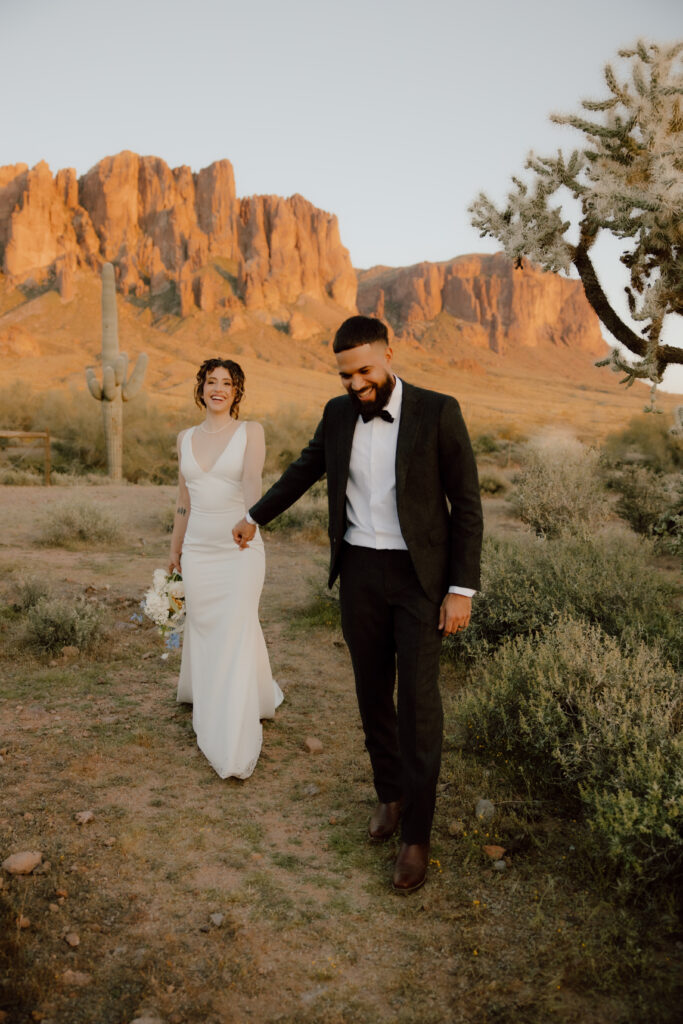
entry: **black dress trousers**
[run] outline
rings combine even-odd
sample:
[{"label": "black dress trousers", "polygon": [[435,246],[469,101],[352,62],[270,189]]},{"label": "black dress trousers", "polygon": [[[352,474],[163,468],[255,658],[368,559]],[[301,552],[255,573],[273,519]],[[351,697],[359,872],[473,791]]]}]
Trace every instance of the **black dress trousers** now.
[{"label": "black dress trousers", "polygon": [[351,655],[359,707],[377,795],[381,803],[403,799],[402,838],[405,843],[428,843],[433,818],[442,747],[443,713],[438,681],[442,635],[438,628],[439,606],[427,597],[417,578],[408,551],[371,549],[343,544],[340,568],[340,600],[343,634]]}]

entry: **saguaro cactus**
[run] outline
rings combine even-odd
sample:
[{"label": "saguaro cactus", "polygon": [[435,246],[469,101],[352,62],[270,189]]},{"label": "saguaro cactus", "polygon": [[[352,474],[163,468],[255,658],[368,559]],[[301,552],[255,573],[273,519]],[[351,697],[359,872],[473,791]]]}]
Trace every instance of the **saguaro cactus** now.
[{"label": "saguaro cactus", "polygon": [[118,328],[114,268],[111,263],[105,263],[102,270],[102,385],[97,379],[93,367],[86,368],[86,379],[91,396],[102,402],[103,419],[109,477],[116,482],[122,479],[122,448],[123,418],[122,403],[134,397],[140,389],[144,379],[148,356],[144,353],[140,354],[135,367],[127,380],[128,354],[119,353]]}]

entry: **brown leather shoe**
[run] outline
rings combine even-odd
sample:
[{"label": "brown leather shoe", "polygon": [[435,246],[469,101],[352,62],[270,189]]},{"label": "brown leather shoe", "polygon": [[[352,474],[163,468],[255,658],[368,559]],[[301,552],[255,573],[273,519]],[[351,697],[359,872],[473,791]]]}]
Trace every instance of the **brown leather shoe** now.
[{"label": "brown leather shoe", "polygon": [[418,889],[424,884],[429,860],[429,844],[410,844],[402,843],[398,855],[393,876],[393,887],[396,892],[409,893]]},{"label": "brown leather shoe", "polygon": [[370,837],[373,841],[380,842],[388,840],[395,832],[399,823],[402,805],[402,800],[385,803],[379,802],[370,820],[368,830]]}]

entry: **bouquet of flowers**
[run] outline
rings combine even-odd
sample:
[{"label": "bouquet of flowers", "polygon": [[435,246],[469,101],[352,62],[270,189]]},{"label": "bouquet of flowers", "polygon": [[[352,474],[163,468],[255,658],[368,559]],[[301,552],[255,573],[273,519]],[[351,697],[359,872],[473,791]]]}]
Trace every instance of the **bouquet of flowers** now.
[{"label": "bouquet of flowers", "polygon": [[159,629],[160,634],[165,638],[167,648],[178,648],[185,621],[185,606],[184,587],[181,575],[175,570],[169,573],[162,569],[155,569],[153,575],[152,587],[147,591],[141,604],[142,611]]}]

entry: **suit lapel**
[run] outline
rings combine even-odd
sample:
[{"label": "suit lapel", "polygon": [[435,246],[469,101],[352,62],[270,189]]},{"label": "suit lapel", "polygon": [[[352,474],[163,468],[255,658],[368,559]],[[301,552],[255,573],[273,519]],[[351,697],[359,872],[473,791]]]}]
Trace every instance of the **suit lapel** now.
[{"label": "suit lapel", "polygon": [[358,415],[350,399],[341,406],[340,423],[335,431],[336,447],[336,457],[334,461],[336,472],[334,500],[337,513],[342,522],[345,513],[346,491],[349,473],[351,450]]},{"label": "suit lapel", "polygon": [[400,506],[400,500],[405,489],[408,467],[419,430],[422,414],[420,404],[417,398],[417,392],[415,388],[403,381],[403,392],[396,453],[396,482],[397,502]]}]

